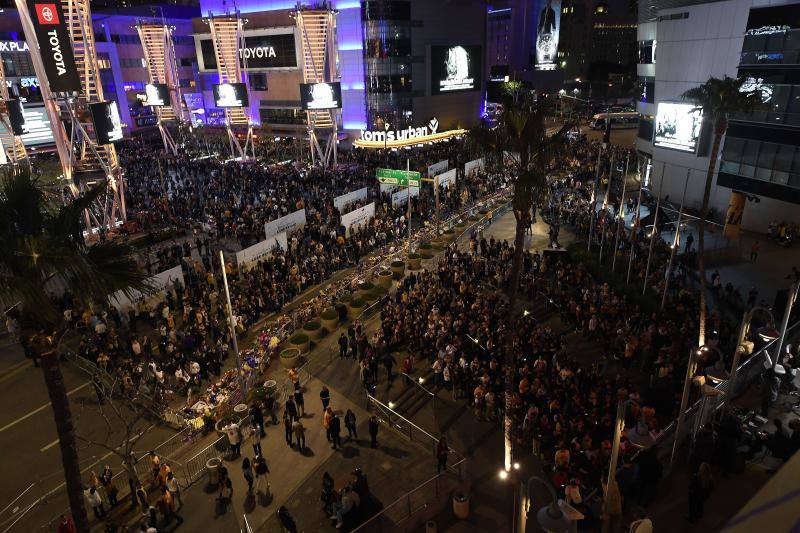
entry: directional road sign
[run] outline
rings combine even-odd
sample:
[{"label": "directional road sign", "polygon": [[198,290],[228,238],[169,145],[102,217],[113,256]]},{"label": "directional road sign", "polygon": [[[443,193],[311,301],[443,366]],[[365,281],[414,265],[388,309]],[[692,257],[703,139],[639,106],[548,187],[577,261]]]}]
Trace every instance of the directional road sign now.
[{"label": "directional road sign", "polygon": [[408,187],[420,187],[421,177],[421,172],[378,168],[377,171],[377,178],[380,183]]}]

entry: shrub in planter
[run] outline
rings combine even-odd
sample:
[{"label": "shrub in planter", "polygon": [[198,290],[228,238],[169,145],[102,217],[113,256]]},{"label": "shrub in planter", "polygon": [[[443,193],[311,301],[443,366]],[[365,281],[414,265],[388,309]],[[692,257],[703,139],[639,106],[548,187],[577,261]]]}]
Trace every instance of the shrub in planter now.
[{"label": "shrub in planter", "polygon": [[488,213],[488,209],[483,208],[479,210],[479,214],[482,216],[486,216]]},{"label": "shrub in planter", "polygon": [[456,237],[455,231],[451,228],[444,231],[443,236],[442,234],[443,239],[447,241],[448,242],[452,242]]},{"label": "shrub in planter", "polygon": [[432,250],[433,247],[432,246],[429,242],[426,242],[421,244],[420,243],[419,250],[425,251],[426,250]]},{"label": "shrub in planter", "polygon": [[302,353],[308,352],[310,344],[310,339],[308,335],[304,333],[295,333],[289,340],[289,344],[291,348],[296,348]]},{"label": "shrub in planter", "polygon": [[378,299],[378,289],[382,287],[376,287],[364,294],[363,299],[370,304],[374,302]]},{"label": "shrub in planter", "polygon": [[470,215],[468,219],[469,221],[473,222],[478,221],[480,217],[479,217],[476,215]]},{"label": "shrub in planter", "polygon": [[309,338],[314,339],[318,339],[321,335],[322,331],[322,327],[320,321],[310,321],[303,325],[303,330],[305,334],[307,334]]},{"label": "shrub in planter", "polygon": [[262,401],[265,397],[266,399],[268,392],[267,390],[263,385],[255,388],[251,389],[248,395],[249,401]]},{"label": "shrub in planter", "polygon": [[280,352],[280,359],[281,365],[285,368],[295,368],[299,365],[301,352],[297,347],[293,347],[285,349]]},{"label": "shrub in planter", "polygon": [[413,270],[417,270],[421,268],[421,256],[416,253],[412,253],[407,256],[408,266],[409,264],[409,269]]},{"label": "shrub in planter", "polygon": [[374,285],[372,282],[366,281],[358,284],[358,297],[363,298],[374,289]]},{"label": "shrub in planter", "polygon": [[337,303],[347,306],[348,305],[352,302],[353,298],[354,297],[350,294],[344,294],[337,299]]},{"label": "shrub in planter", "polygon": [[375,296],[376,299],[382,297],[388,293],[388,288],[379,285],[375,287],[375,288],[372,292]]},{"label": "shrub in planter", "polygon": [[348,306],[348,318],[354,318],[360,314],[364,309],[368,303],[364,299],[360,298],[355,298]]},{"label": "shrub in planter", "polygon": [[405,261],[396,260],[391,262],[390,268],[393,273],[402,277],[404,273],[405,269]]},{"label": "shrub in planter", "polygon": [[333,331],[338,325],[339,321],[339,315],[336,310],[331,308],[324,311],[321,315],[321,319],[323,327],[329,332]]},{"label": "shrub in planter", "polygon": [[377,285],[386,289],[390,288],[392,283],[393,274],[391,270],[382,270],[378,275]]}]

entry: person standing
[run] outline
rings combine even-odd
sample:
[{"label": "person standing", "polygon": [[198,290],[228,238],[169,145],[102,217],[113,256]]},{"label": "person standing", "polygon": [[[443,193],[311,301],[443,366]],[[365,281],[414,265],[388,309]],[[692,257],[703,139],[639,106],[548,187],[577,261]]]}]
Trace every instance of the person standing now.
[{"label": "person standing", "polygon": [[345,426],[348,432],[349,440],[358,439],[356,424],[356,417],[354,413],[351,409],[347,409],[344,419]]},{"label": "person standing", "polygon": [[76,533],[76,528],[74,522],[71,517],[61,514],[59,524],[57,528],[57,533]]},{"label": "person standing", "polygon": [[159,509],[164,517],[165,521],[169,522],[173,518],[177,521],[179,525],[183,523],[183,519],[177,514],[174,499],[166,487],[161,487],[161,496],[158,501]]},{"label": "person standing", "polygon": [[704,508],[705,502],[710,494],[713,480],[708,463],[703,462],[695,473],[690,477],[688,495],[688,508],[689,506],[687,521],[692,524],[701,519],[704,513]]},{"label": "person standing", "polygon": [[184,507],[182,501],[180,487],[172,471],[170,471],[167,475],[166,487],[170,492],[174,500],[178,500],[177,501],[180,507]]},{"label": "person standing", "polygon": [[280,524],[287,533],[297,533],[297,527],[295,522],[288,510],[285,506],[281,506],[277,512]]},{"label": "person standing", "polygon": [[338,340],[339,348],[339,353],[340,359],[344,359],[347,353],[348,345],[348,339],[344,332],[342,332]]},{"label": "person standing", "polygon": [[90,505],[97,520],[101,520],[105,515],[105,511],[103,506],[103,502],[99,492],[97,491],[96,487],[92,486],[87,490],[85,491],[85,495],[86,499]]},{"label": "person standing", "polygon": [[264,434],[264,417],[262,412],[260,408],[257,404],[253,404],[250,408],[249,412],[251,419],[253,425],[258,425],[259,428],[262,435]]},{"label": "person standing", "polygon": [[445,436],[441,436],[437,444],[436,450],[437,458],[437,473],[441,473],[442,470],[446,470],[447,457],[449,452],[449,448]]},{"label": "person standing", "polygon": [[293,420],[298,418],[297,405],[295,402],[293,394],[286,400],[285,406],[286,410],[291,418]]},{"label": "person standing", "polygon": [[757,260],[760,249],[760,243],[757,239],[751,247],[750,256],[750,261],[754,264]]},{"label": "person standing", "polygon": [[240,454],[241,436],[239,431],[239,427],[237,423],[232,420],[224,429],[226,433],[228,440],[232,450],[232,455],[234,458],[239,456]]},{"label": "person standing", "polygon": [[300,417],[304,416],[305,413],[304,408],[304,395],[301,389],[299,387],[295,389],[294,396],[295,403]]},{"label": "person standing", "polygon": [[330,430],[332,442],[332,448],[335,449],[342,446],[341,441],[341,422],[337,414],[333,414],[330,424]]},{"label": "person standing", "polygon": [[248,485],[248,493],[252,493],[253,489],[254,478],[254,474],[252,466],[249,458],[245,457],[243,460],[242,465],[243,476]]},{"label": "person standing", "polygon": [[254,453],[254,457],[262,454],[261,441],[263,434],[263,426],[259,426],[254,420],[252,427],[253,436],[253,441],[252,445]]},{"label": "person standing", "polygon": [[259,455],[254,458],[254,468],[256,477],[255,488],[255,494],[258,494],[260,490],[262,482],[265,482],[267,487],[267,493],[269,493],[270,487],[269,483],[267,481],[267,474],[269,471],[268,467],[264,458]]},{"label": "person standing", "polygon": [[300,420],[299,419],[294,421],[292,425],[294,434],[296,438],[298,445],[298,449],[301,453],[305,451],[305,429]]},{"label": "person standing", "polygon": [[323,420],[322,422],[323,426],[326,431],[326,437],[329,442],[333,441],[332,440],[331,433],[330,427],[331,429],[331,421],[333,417],[333,412],[329,406],[325,411],[323,416]]},{"label": "person standing", "polygon": [[368,426],[371,442],[371,448],[377,448],[378,446],[377,435],[378,437],[379,422],[378,418],[374,414],[369,418]]},{"label": "person standing", "polygon": [[284,427],[285,431],[285,439],[287,444],[291,447],[293,446],[293,441],[292,418],[288,411],[284,411],[283,418]]},{"label": "person standing", "polygon": [[113,482],[113,474],[109,465],[105,465],[104,469],[100,477],[100,481],[105,491],[111,507],[117,506],[117,498],[118,490]]},{"label": "person standing", "polygon": [[323,385],[319,395],[322,405],[323,411],[327,410],[330,403],[331,397],[330,392],[326,385]]}]

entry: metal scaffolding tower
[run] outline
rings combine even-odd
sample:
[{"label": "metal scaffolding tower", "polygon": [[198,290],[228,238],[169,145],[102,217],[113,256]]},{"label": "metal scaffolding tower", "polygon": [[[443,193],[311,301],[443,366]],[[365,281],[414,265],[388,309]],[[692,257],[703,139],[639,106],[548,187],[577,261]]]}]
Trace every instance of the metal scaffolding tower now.
[{"label": "metal scaffolding tower", "polygon": [[[237,14],[233,15],[216,16],[210,13],[206,21],[209,25],[216,59],[219,78],[219,83],[246,83],[243,73],[242,62],[246,60],[240,57],[239,50],[245,49],[243,27],[245,22]],[[255,157],[254,148],[252,122],[249,117],[249,109],[241,108],[227,108],[225,112],[226,116],[226,128],[228,133],[231,151],[234,157],[243,160]],[[243,145],[236,135],[234,129],[246,129],[246,138]]]},{"label": "metal scaffolding tower", "polygon": [[[336,76],[336,47],[335,42],[336,12],[328,9],[298,9],[292,13],[295,19],[300,36],[303,66],[303,83],[332,82]],[[312,163],[320,162],[324,166],[335,165],[337,161],[337,143],[339,110],[333,110],[307,111],[308,131]],[[324,150],[319,141],[319,133],[327,131],[327,137]]]},{"label": "metal scaffolding tower", "polygon": [[23,0],[15,0],[27,42],[31,43],[30,52],[53,133],[64,176],[73,194],[77,197],[89,186],[100,181],[107,182],[106,194],[87,210],[85,216],[86,229],[91,233],[106,232],[127,221],[125,206],[123,176],[113,144],[97,145],[89,104],[105,101],[97,58],[89,0],[59,0],[69,33],[82,90],[77,93],[52,93],[49,84],[27,2]]},{"label": "metal scaffolding tower", "polygon": [[15,135],[11,128],[8,111],[5,107],[4,102],[9,100],[9,94],[4,68],[1,60],[0,63],[0,96],[3,101],[2,109],[0,112],[0,121],[4,127],[4,131],[0,132],[0,142],[2,142],[2,149],[5,150],[8,161],[15,165],[27,160],[27,152],[19,136]]},{"label": "metal scaffolding tower", "polygon": [[166,125],[167,122],[183,122],[186,118],[182,98],[172,35],[173,27],[160,23],[138,22],[137,29],[143,48],[149,82],[168,85],[170,93],[170,106],[156,107],[155,110],[165,150],[177,156],[177,146]]}]

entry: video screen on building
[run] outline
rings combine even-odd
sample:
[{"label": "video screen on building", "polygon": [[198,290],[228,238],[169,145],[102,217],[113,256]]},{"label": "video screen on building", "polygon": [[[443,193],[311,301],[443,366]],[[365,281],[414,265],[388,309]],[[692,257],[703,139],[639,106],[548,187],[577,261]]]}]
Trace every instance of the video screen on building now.
[{"label": "video screen on building", "polygon": [[[21,103],[18,108],[23,113],[23,132],[20,138],[25,147],[36,147],[54,144],[54,139],[45,107],[41,105],[31,106],[32,105],[23,106]],[[12,123],[19,118],[11,119],[11,109],[9,106],[9,113],[12,131],[8,133],[8,129],[2,120],[0,123],[0,130],[4,134],[10,133],[14,135],[20,135],[14,131],[15,125]]]},{"label": "video screen on building", "polygon": [[659,102],[657,110],[653,145],[657,147],[668,148],[688,152],[695,152],[701,131],[702,121],[702,112],[694,103],[670,102]]},{"label": "video screen on building", "polygon": [[300,90],[301,106],[303,110],[319,110],[336,109],[342,107],[341,94],[341,85],[338,81],[334,83],[318,83],[300,84]]},{"label": "video screen on building", "polygon": [[145,84],[144,100],[142,101],[142,105],[159,107],[171,105],[170,98],[170,92],[168,87],[166,84],[154,83]]},{"label": "video screen on building", "polygon": [[480,90],[481,86],[482,64],[482,47],[478,45],[453,45],[449,46],[431,46],[431,95],[468,91]]},{"label": "video screen on building", "polygon": [[21,100],[17,99],[10,99],[5,102],[13,135],[18,136],[24,135],[27,131],[24,114],[24,109]]},{"label": "video screen on building", "polygon": [[[239,56],[241,60],[241,65],[246,71],[272,69],[293,69],[298,67],[297,60],[294,29],[288,29],[283,33],[275,33],[264,35],[245,35],[245,47],[239,50]],[[200,71],[216,71],[217,67],[213,42],[210,36],[199,39]],[[272,31],[270,30],[255,30],[259,31]]]},{"label": "video screen on building", "polygon": [[552,70],[556,69],[560,24],[561,0],[542,0],[540,9],[538,14],[536,44],[536,63],[535,68],[538,70]]},{"label": "video screen on building", "polygon": [[123,135],[122,125],[118,107],[116,102],[112,101],[108,101],[90,104],[90,106],[97,142],[98,144],[103,145],[114,143],[122,139]]},{"label": "video screen on building", "polygon": [[213,85],[213,96],[216,107],[224,108],[249,107],[249,101],[247,89],[244,83],[223,83]]}]

